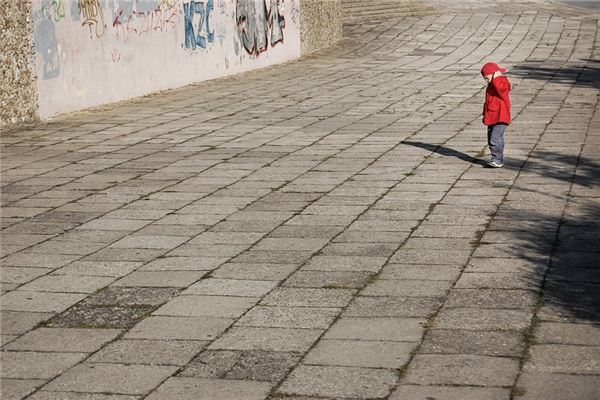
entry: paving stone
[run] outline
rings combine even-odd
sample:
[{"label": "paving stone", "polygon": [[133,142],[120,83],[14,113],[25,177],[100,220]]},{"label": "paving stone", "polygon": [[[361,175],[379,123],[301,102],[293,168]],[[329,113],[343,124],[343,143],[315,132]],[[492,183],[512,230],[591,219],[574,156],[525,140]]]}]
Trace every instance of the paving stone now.
[{"label": "paving stone", "polygon": [[441,311],[436,318],[433,326],[437,329],[457,329],[480,330],[486,331],[491,330],[508,330],[521,331],[528,328],[533,315],[531,311],[527,311],[503,309],[460,308],[449,308]]},{"label": "paving stone", "polygon": [[245,252],[229,261],[236,263],[260,263],[293,264],[303,264],[311,258],[312,254],[311,252],[303,251],[285,251],[271,250],[267,251],[253,250]]},{"label": "paving stone", "polygon": [[262,400],[266,398],[271,389],[271,384],[264,382],[257,382],[237,380],[229,380],[181,377],[180,377],[171,377],[151,394],[145,399],[150,400],[165,400],[175,398],[182,400],[231,400],[241,398],[248,400]]},{"label": "paving stone", "polygon": [[427,318],[435,312],[439,308],[442,303],[442,298],[424,297],[376,297],[356,296],[345,311],[345,315],[351,317],[416,317]]},{"label": "paving stone", "polygon": [[87,357],[87,353],[75,353],[37,352],[21,351],[17,352],[11,351],[1,351],[0,357],[3,367],[0,372],[3,378],[34,379],[51,379],[67,370]]},{"label": "paving stone", "polygon": [[282,328],[235,327],[214,342],[209,347],[210,350],[257,350],[291,352],[304,352],[308,350],[323,332],[319,330]]},{"label": "paving stone", "polygon": [[83,259],[85,261],[117,261],[140,262],[148,262],[157,258],[158,257],[163,256],[166,251],[165,249],[137,249],[115,248],[105,248],[88,256]]},{"label": "paving stone", "polygon": [[530,274],[525,275],[517,274],[491,273],[464,273],[459,279],[456,284],[456,288],[471,288],[484,289],[488,288],[509,289],[518,289],[540,291],[543,277]]},{"label": "paving stone", "polygon": [[141,235],[137,234],[124,237],[124,238],[110,245],[110,247],[121,248],[136,248],[159,249],[172,249],[186,242],[190,238],[183,236],[169,236],[165,235],[161,236],[157,235]]},{"label": "paving stone", "polygon": [[151,313],[154,308],[147,306],[126,307],[112,306],[102,306],[84,305],[77,305],[54,317],[45,323],[45,326],[53,328],[102,329],[127,329],[131,327]]},{"label": "paving stone", "polygon": [[22,267],[6,267],[2,266],[2,274],[0,278],[2,282],[19,284],[23,284],[33,280],[50,272],[52,270],[44,268]]},{"label": "paving stone", "polygon": [[26,291],[45,292],[74,293],[92,293],[108,285],[114,281],[114,278],[109,277],[93,276],[61,275],[45,275],[27,284],[20,287],[20,290]]},{"label": "paving stone", "polygon": [[272,281],[247,280],[229,279],[220,279],[211,278],[204,279],[194,284],[182,293],[184,295],[192,294],[193,295],[213,295],[230,296],[253,297],[261,297],[267,294],[275,287],[277,283]]},{"label": "paving stone", "polygon": [[261,305],[270,306],[293,307],[324,307],[328,308],[335,307],[345,307],[351,300],[355,290],[349,289],[326,289],[298,288],[278,288],[265,297],[261,302]]},{"label": "paving stone", "polygon": [[94,352],[108,342],[116,338],[122,332],[118,330],[104,329],[77,329],[45,328],[41,327],[27,333],[3,348],[7,350],[48,351],[62,352],[67,349],[71,352]]},{"label": "paving stone", "polygon": [[212,272],[211,276],[215,278],[228,279],[268,280],[275,281],[280,281],[285,279],[300,267],[296,264],[274,264],[240,263],[227,263]]},{"label": "paving stone", "polygon": [[30,399],[35,400],[51,400],[56,399],[59,395],[61,400],[137,400],[141,399],[141,396],[120,395],[116,394],[81,393],[69,392],[55,392],[42,390],[37,392],[30,397]]},{"label": "paving stone", "polygon": [[225,257],[176,257],[166,256],[153,260],[139,269],[141,271],[211,271],[223,264],[229,259]]},{"label": "paving stone", "polygon": [[498,356],[519,357],[524,349],[524,338],[521,334],[512,332],[479,331],[461,330],[432,330],[427,333],[419,352],[431,354],[476,354]]},{"label": "paving stone", "polygon": [[143,306],[158,306],[173,298],[179,292],[179,288],[168,287],[164,288],[144,287],[108,287],[100,291],[85,299],[82,303],[88,306],[118,306],[122,307]]},{"label": "paving stone", "polygon": [[466,272],[493,273],[531,273],[538,272],[543,273],[547,268],[547,264],[541,260],[535,260],[530,257],[526,259],[506,258],[478,258],[474,257],[469,260],[469,262],[465,270]]},{"label": "paving stone", "polygon": [[283,286],[288,287],[324,288],[362,288],[374,277],[374,273],[362,272],[346,272],[324,271],[298,271],[287,279]]},{"label": "paving stone", "polygon": [[363,231],[345,231],[333,239],[333,243],[377,243],[394,244],[397,246],[404,242],[409,235],[409,232],[404,231],[400,232],[385,232]]},{"label": "paving stone", "polygon": [[594,319],[597,312],[597,307],[593,305],[576,303],[577,298],[573,298],[573,303],[571,304],[564,302],[552,302],[547,299],[545,303],[543,303],[536,315],[541,321],[579,323],[588,321]]},{"label": "paving stone", "polygon": [[516,378],[518,370],[518,360],[509,358],[474,355],[419,355],[414,357],[403,379],[403,383],[423,385],[457,385],[480,386],[511,386]]},{"label": "paving stone", "polygon": [[321,250],[320,254],[324,256],[351,256],[374,257],[389,257],[395,250],[399,246],[396,244],[370,243],[331,243]]},{"label": "paving stone", "polygon": [[589,324],[549,323],[540,323],[536,328],[534,335],[535,343],[542,344],[565,344],[591,346],[600,346],[600,329],[599,325]]},{"label": "paving stone", "polygon": [[213,296],[187,295],[174,298],[154,312],[154,315],[181,316],[207,316],[227,318],[236,318],[240,316],[256,304],[259,298],[247,297]]},{"label": "paving stone", "polygon": [[444,297],[454,282],[448,281],[418,280],[377,280],[370,284],[361,291],[361,294],[367,296],[393,296],[408,297],[412,296],[421,297]]},{"label": "paving stone", "polygon": [[84,298],[85,294],[75,293],[58,293],[42,292],[20,291],[13,291],[3,295],[0,307],[1,311],[23,311],[44,313],[53,312],[61,312]]},{"label": "paving stone", "polygon": [[327,329],[333,321],[341,312],[341,308],[324,308],[292,307],[270,307],[256,306],[247,312],[236,324],[236,326],[267,327],[293,328],[316,329]]},{"label": "paving stone", "polygon": [[104,262],[100,261],[75,261],[53,272],[53,274],[60,275],[100,276],[111,277],[118,278],[127,275],[138,268],[143,265],[141,262],[130,262],[108,261]]},{"label": "paving stone", "polygon": [[515,399],[524,400],[535,400],[539,399],[556,400],[592,400],[596,399],[600,390],[600,377],[597,375],[583,375],[544,373],[522,373],[519,377],[515,389]]},{"label": "paving stone", "polygon": [[199,341],[173,340],[142,340],[132,339],[130,340],[118,340],[111,343],[95,354],[88,360],[92,362],[126,364],[148,364],[171,365],[177,365],[181,366],[187,363],[206,346],[208,342]]},{"label": "paving stone", "polygon": [[206,350],[199,354],[190,361],[177,376],[188,377],[211,378],[216,379],[224,378],[227,374],[242,357],[243,351],[223,350]]},{"label": "paving stone", "polygon": [[260,251],[279,250],[302,251],[310,251],[315,252],[320,250],[327,244],[329,240],[325,238],[264,238],[254,246],[254,250]]},{"label": "paving stone", "polygon": [[113,287],[119,286],[128,287],[187,287],[203,277],[206,272],[204,271],[135,271],[130,274],[117,281],[112,284]]},{"label": "paving stone", "polygon": [[117,218],[99,218],[80,225],[77,229],[92,230],[100,230],[135,231],[149,224],[152,221],[146,220],[125,219]]},{"label": "paving stone", "polygon": [[332,256],[315,256],[301,269],[305,270],[324,271],[355,272],[359,271],[370,272],[378,272],[387,260],[385,257],[368,257]]},{"label": "paving stone", "polygon": [[244,232],[203,232],[188,243],[194,244],[198,243],[199,244],[253,244],[258,241],[264,236],[260,233]]},{"label": "paving stone", "polygon": [[25,380],[23,379],[18,379],[2,378],[0,381],[0,385],[2,388],[2,398],[8,400],[19,400],[25,398],[29,394],[47,382],[44,380],[29,379]]},{"label": "paving stone", "polygon": [[240,254],[249,248],[251,245],[232,245],[234,244],[224,245],[192,244],[186,243],[174,249],[168,253],[168,256],[189,257],[206,257],[225,258],[234,257]]},{"label": "paving stone", "polygon": [[461,273],[460,268],[455,266],[439,265],[425,265],[403,264],[388,264],[383,269],[379,277],[380,279],[403,280],[440,280],[455,281]]},{"label": "paving stone", "polygon": [[44,390],[55,391],[67,391],[101,393],[142,394],[148,393],[177,370],[177,366],[161,366],[91,363],[82,363],[64,373],[47,385]]},{"label": "paving stone", "polygon": [[431,264],[454,265],[462,266],[468,261],[470,250],[447,250],[443,251],[429,250],[421,250],[401,249],[395,253],[390,260],[391,263],[422,264]]},{"label": "paving stone", "polygon": [[307,366],[301,365],[294,370],[278,389],[279,394],[293,396],[302,396],[329,397],[338,398],[342,397],[379,398],[387,396],[395,384],[397,379],[395,371],[382,369],[372,369],[352,367],[322,366]]},{"label": "paving stone", "polygon": [[541,372],[598,375],[600,371],[600,348],[596,346],[555,345],[554,345],[534,345],[529,348],[530,359],[524,366],[524,372]]},{"label": "paving stone", "polygon": [[33,267],[53,269],[67,264],[81,257],[80,256],[61,254],[49,254],[31,253],[19,252],[6,257],[3,260],[3,266],[12,266]]},{"label": "paving stone", "polygon": [[323,335],[325,339],[367,340],[389,341],[414,342],[421,340],[426,322],[422,319],[412,318],[356,318],[342,317]]},{"label": "paving stone", "polygon": [[276,238],[333,238],[343,230],[343,226],[312,225],[284,225],[269,233],[269,237]]},{"label": "paving stone", "polygon": [[484,289],[452,289],[447,298],[445,305],[450,308],[454,307],[459,308],[463,307],[468,308],[490,308],[513,309],[533,309],[538,300],[538,294],[532,291],[522,290]]},{"label": "paving stone", "polygon": [[398,369],[408,362],[412,351],[416,349],[417,343],[405,343],[378,341],[334,340],[322,340],[307,354],[303,360],[303,364],[315,365],[348,366],[374,368],[389,368]]},{"label": "paving stone", "polygon": [[418,400],[429,400],[433,399],[440,400],[478,400],[482,399],[491,400],[510,400],[510,390],[501,388],[485,388],[469,386],[462,387],[458,386],[434,386],[400,385],[394,391],[389,398],[391,400],[401,400],[405,399]]},{"label": "paving stone", "polygon": [[125,339],[143,339],[166,340],[191,340],[204,341],[213,340],[233,324],[234,320],[225,318],[205,317],[181,317],[159,316],[151,316],[141,321],[131,329],[124,336]]},{"label": "paving stone", "polygon": [[417,228],[413,234],[416,237],[426,237],[449,238],[460,238],[473,239],[476,233],[483,230],[483,227],[475,225],[471,225],[465,226],[466,225],[443,226],[437,225],[422,225]]},{"label": "paving stone", "polygon": [[3,311],[0,314],[1,321],[0,325],[2,328],[2,334],[20,335],[26,332],[50,318],[55,314],[51,313],[25,312],[17,311]]}]

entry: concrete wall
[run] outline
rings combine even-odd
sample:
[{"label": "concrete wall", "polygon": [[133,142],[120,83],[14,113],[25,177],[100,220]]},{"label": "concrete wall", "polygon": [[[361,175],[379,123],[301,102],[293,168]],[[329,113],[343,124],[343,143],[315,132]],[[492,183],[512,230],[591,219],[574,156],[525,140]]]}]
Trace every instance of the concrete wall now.
[{"label": "concrete wall", "polygon": [[[25,59],[33,41],[35,52],[26,83],[23,78],[5,83],[14,92],[20,92],[23,84],[37,89],[37,99],[29,97],[30,112],[43,119],[58,114],[131,98],[162,90],[264,67],[294,59],[327,46],[341,39],[341,0],[18,0],[0,0],[8,6],[21,21],[30,15],[29,36],[24,27],[18,31],[20,40],[18,52]],[[17,113],[10,109],[7,116],[2,116],[0,123],[8,121]]]},{"label": "concrete wall", "polygon": [[309,54],[315,52],[332,45],[342,40],[342,0],[301,0],[301,51],[303,55]]},{"label": "concrete wall", "polygon": [[32,26],[30,14],[30,3],[26,1],[0,0],[0,127],[4,125],[27,121],[34,121],[37,115],[37,103],[34,67],[33,63],[34,57],[34,52],[32,40]]}]

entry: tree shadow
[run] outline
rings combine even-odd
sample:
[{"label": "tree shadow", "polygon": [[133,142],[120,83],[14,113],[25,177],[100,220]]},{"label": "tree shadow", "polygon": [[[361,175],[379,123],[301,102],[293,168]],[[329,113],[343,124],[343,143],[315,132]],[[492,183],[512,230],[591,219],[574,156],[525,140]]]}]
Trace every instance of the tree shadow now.
[{"label": "tree shadow", "polygon": [[[536,183],[519,186],[517,182],[510,192],[518,196],[508,198],[500,207],[491,226],[486,232],[502,232],[503,239],[498,242],[482,242],[481,244],[502,245],[507,251],[507,257],[526,263],[528,269],[524,278],[528,287],[539,287],[546,276],[542,294],[542,305],[538,314],[541,319],[553,321],[588,321],[600,324],[600,205],[594,196],[600,184],[600,163],[582,156],[536,150],[527,160],[507,159],[505,169],[520,170],[543,179]],[[483,161],[467,154],[439,145],[407,140],[402,143],[479,165],[486,165]],[[552,187],[558,183],[573,184],[577,191],[568,195],[564,192],[554,193]],[[569,199],[564,213],[547,210]],[[519,199],[518,193],[525,194]]]},{"label": "tree shadow", "polygon": [[517,231],[511,230],[510,256],[527,262],[530,267],[526,275],[529,286],[533,288],[545,277],[538,317],[542,320],[561,322],[567,321],[600,323],[600,223],[597,218],[600,213],[600,206],[591,202],[578,206],[576,214],[568,215],[559,221],[554,216],[536,211],[516,213],[513,222],[522,223],[525,228]]},{"label": "tree shadow", "polygon": [[[598,195],[600,164],[589,158],[537,150],[523,165],[523,171],[532,172],[548,179],[538,184],[529,184],[525,187],[514,185],[506,200],[500,207],[488,232],[499,230],[505,233],[502,243],[509,257],[524,261],[528,266],[525,279],[530,287],[540,286],[542,277],[546,278],[542,293],[542,302],[537,316],[542,320],[561,322],[567,321],[600,323],[600,204],[597,199]],[[564,184],[569,183],[570,192],[553,193],[554,180]]]},{"label": "tree shadow", "polygon": [[439,145],[437,145],[415,141],[406,140],[401,142],[403,144],[410,145],[416,147],[445,156],[458,158],[458,159],[475,164],[484,166],[486,165],[485,161],[456,150]]},{"label": "tree shadow", "polygon": [[510,75],[520,77],[524,79],[550,80],[555,83],[559,83],[574,86],[596,88],[600,87],[600,60],[587,59],[582,61],[586,64],[576,67],[554,68],[538,64],[522,64],[512,68],[509,72]]}]

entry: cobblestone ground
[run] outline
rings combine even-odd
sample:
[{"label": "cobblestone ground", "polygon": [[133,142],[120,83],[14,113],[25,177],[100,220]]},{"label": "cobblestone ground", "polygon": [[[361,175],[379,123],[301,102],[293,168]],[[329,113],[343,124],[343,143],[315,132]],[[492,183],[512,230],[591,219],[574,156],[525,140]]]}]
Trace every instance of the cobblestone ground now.
[{"label": "cobblestone ground", "polygon": [[[495,2],[493,7],[448,7],[449,1],[435,0],[439,14],[348,25],[343,44],[327,52],[289,64],[66,117],[2,137],[2,399],[134,400],[342,399],[445,400],[596,400],[600,398],[600,115],[599,111],[600,53],[597,10],[538,2]],[[479,161],[487,152],[480,115],[484,86],[478,68],[489,59],[510,68],[514,121],[507,131],[507,165],[501,169],[484,169]]]}]

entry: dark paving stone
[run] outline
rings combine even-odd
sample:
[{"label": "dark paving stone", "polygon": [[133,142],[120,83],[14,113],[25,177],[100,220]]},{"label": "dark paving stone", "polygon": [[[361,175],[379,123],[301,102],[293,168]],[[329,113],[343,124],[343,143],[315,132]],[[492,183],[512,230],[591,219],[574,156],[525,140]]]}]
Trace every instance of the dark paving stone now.
[{"label": "dark paving stone", "polygon": [[121,307],[138,306],[152,306],[156,307],[164,303],[172,298],[179,292],[180,288],[129,287],[108,287],[87,298],[83,303],[87,306],[117,306]]},{"label": "dark paving stone", "polygon": [[251,351],[249,352],[243,352],[237,362],[233,367],[224,377],[228,379],[238,379],[247,380],[266,381],[275,383],[279,382],[285,377],[292,367],[296,365],[301,358],[301,354],[281,352]]},{"label": "dark paving stone", "polygon": [[116,329],[125,329],[130,328],[151,313],[156,308],[149,306],[125,307],[103,307],[78,305],[73,307],[51,319],[45,325],[49,327],[74,328],[93,328]]}]

